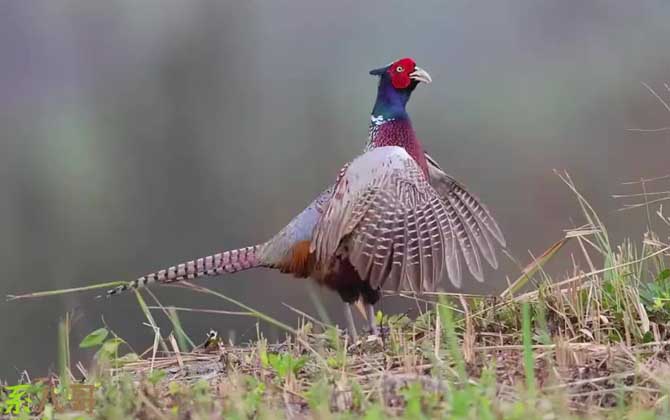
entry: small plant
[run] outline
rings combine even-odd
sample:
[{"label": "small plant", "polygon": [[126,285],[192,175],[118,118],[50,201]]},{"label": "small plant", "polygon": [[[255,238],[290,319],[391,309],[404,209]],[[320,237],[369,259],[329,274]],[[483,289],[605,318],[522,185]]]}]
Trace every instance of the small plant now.
[{"label": "small plant", "polygon": [[328,367],[335,369],[341,369],[346,364],[347,356],[347,351],[338,331],[336,327],[328,327],[324,333],[328,347],[328,356],[326,360]]},{"label": "small plant", "polygon": [[316,413],[322,417],[327,416],[330,412],[330,404],[331,386],[323,378],[313,383],[306,394],[307,403],[312,412]]},{"label": "small plant", "polygon": [[405,401],[405,406],[404,417],[408,419],[428,419],[434,417],[434,412],[438,407],[440,397],[436,392],[432,391],[424,390],[423,386],[419,382],[415,382],[400,391]]},{"label": "small plant", "polygon": [[527,303],[523,303],[522,308],[522,335],[524,367],[526,379],[526,384],[529,400],[534,400],[536,396],[536,387],[534,367],[534,358],[532,346],[531,325],[530,305]]},{"label": "small plant", "polygon": [[154,371],[150,373],[147,377],[147,381],[151,384],[155,386],[164,379],[167,375],[167,373],[163,370],[154,370]]},{"label": "small plant", "polygon": [[110,333],[108,329],[104,328],[99,328],[86,336],[80,343],[79,347],[84,349],[91,348],[99,348],[95,355],[95,359],[102,364],[110,364],[115,367],[119,367],[127,363],[139,360],[139,357],[133,352],[129,352],[119,358],[119,346],[127,343],[118,336],[108,337]]},{"label": "small plant", "polygon": [[670,321],[670,269],[665,269],[659,273],[655,280],[651,282],[644,283],[640,289],[640,297],[647,310],[664,322]]},{"label": "small plant", "polygon": [[250,414],[255,413],[260,407],[266,388],[265,384],[256,378],[249,376],[245,377],[246,383],[246,387],[248,391],[244,399],[244,404],[246,411]]},{"label": "small plant", "polygon": [[295,376],[301,370],[308,360],[306,356],[295,358],[291,354],[283,353],[284,354],[276,353],[268,353],[266,361],[267,365],[273,368],[277,373],[280,379],[285,380],[289,378],[289,374]]},{"label": "small plant", "polygon": [[103,343],[109,334],[109,331],[105,328],[100,328],[94,331],[93,331],[86,336],[81,342],[79,346],[81,348],[88,348],[97,347],[103,344]]}]

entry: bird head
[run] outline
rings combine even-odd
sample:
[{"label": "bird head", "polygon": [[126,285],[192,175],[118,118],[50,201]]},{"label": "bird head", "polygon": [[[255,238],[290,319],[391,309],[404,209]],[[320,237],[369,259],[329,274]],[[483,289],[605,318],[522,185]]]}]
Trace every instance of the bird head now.
[{"label": "bird head", "polygon": [[421,82],[429,84],[432,80],[428,72],[417,66],[415,62],[412,58],[401,58],[384,67],[369,71],[371,75],[380,76],[380,84],[387,83],[397,90],[412,90]]},{"label": "bird head", "polygon": [[403,58],[393,62],[386,66],[376,69],[370,71],[370,75],[379,76],[379,84],[377,98],[373,111],[373,117],[377,117],[381,116],[385,119],[398,119],[407,117],[405,106],[409,99],[412,92],[420,82],[431,83],[432,79],[426,71],[416,65],[415,61],[410,58]]}]

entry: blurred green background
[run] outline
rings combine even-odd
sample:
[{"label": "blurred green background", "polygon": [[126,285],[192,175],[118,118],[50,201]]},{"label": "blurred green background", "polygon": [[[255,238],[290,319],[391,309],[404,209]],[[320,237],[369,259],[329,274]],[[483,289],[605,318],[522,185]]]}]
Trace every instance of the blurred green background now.
[{"label": "blurred green background", "polygon": [[[666,1],[593,0],[509,1],[255,1],[117,0],[106,1],[0,1],[0,256],[3,266],[0,294],[79,286],[106,281],[129,280],[154,269],[220,250],[255,243],[269,237],[333,180],[338,169],[363,149],[376,82],[366,71],[400,57],[411,56],[434,77],[433,85],[419,87],[408,109],[425,147],[452,174],[462,180],[492,208],[508,238],[510,252],[524,262],[561,237],[563,229],[581,223],[577,205],[551,169],[566,169],[604,217],[616,239],[641,234],[645,214],[615,212],[620,204],[610,198],[613,193],[630,192],[619,182],[668,173],[668,132],[640,134],[625,129],[667,126],[670,116],[640,83],[644,81],[664,94],[663,81],[669,79],[670,4]],[[24,368],[36,376],[54,367],[57,321],[67,310],[76,310],[73,344],[104,321],[141,351],[154,340],[132,295],[96,301],[95,293],[23,302],[0,302],[0,377],[13,381]],[[282,305],[282,301],[314,314],[315,310],[304,282],[272,272],[254,271],[202,282],[294,325],[297,316]],[[256,336],[255,319],[184,313],[184,327],[198,341],[212,327],[240,342]],[[235,310],[219,301],[171,288],[155,288],[164,304]],[[519,271],[508,261],[481,286],[466,285],[465,291],[498,292]],[[317,291],[335,320],[340,320],[340,298],[326,291]],[[384,310],[399,311],[414,307],[411,302],[382,303]],[[566,264],[552,267],[557,276],[572,269]],[[261,326],[271,339],[282,335],[277,330]],[[166,333],[170,325],[156,313]]]}]

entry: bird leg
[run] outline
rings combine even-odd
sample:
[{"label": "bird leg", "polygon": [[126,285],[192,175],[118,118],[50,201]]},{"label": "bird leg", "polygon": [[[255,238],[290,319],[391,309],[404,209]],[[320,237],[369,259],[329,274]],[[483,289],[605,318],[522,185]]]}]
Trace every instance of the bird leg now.
[{"label": "bird leg", "polygon": [[373,305],[369,303],[364,303],[368,324],[369,329],[369,333],[376,336],[379,332],[376,323],[376,318],[375,314],[374,305]]},{"label": "bird leg", "polygon": [[355,344],[358,340],[358,335],[357,337],[356,327],[353,316],[352,309],[353,303],[345,303],[345,311],[344,309],[345,316],[348,326],[347,326],[349,334]]}]

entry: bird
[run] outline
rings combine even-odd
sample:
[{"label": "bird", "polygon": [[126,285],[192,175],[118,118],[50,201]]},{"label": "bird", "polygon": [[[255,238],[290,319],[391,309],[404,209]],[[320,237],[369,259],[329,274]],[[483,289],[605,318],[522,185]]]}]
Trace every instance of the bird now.
[{"label": "bird", "polygon": [[207,353],[215,353],[219,351],[224,345],[223,341],[219,334],[216,330],[211,329],[206,335],[206,341],[197,347],[198,350]]},{"label": "bird", "polygon": [[341,168],[333,185],[327,188],[275,235],[265,242],[188,261],[146,275],[108,291],[108,296],[156,283],[167,284],[204,276],[216,276],[260,267],[273,269],[301,278],[310,278],[318,284],[336,292],[342,298],[348,331],[353,338],[357,338],[352,308],[360,299],[363,305],[370,334],[378,334],[373,307],[380,299],[382,290],[409,290],[419,293],[435,291],[446,276],[455,288],[461,287],[465,269],[478,282],[484,281],[483,260],[496,270],[498,266],[496,250],[507,245],[502,231],[488,208],[459,181],[444,172],[440,166],[424,149],[412,125],[406,106],[418,84],[431,84],[432,77],[411,58],[402,58],[368,73],[378,78],[377,95],[371,115],[367,141],[363,153]]}]

